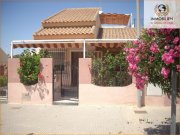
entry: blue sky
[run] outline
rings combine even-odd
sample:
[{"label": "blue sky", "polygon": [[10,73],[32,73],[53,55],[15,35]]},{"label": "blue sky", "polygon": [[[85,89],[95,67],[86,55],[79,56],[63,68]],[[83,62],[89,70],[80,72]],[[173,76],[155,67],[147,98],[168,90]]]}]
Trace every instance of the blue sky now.
[{"label": "blue sky", "polygon": [[[41,21],[50,16],[65,8],[71,8],[92,7],[101,7],[104,13],[123,13],[128,14],[132,13],[134,18],[136,17],[136,0],[1,0],[0,3],[0,47],[8,54],[10,54],[10,42],[13,40],[28,40],[32,39],[32,34],[38,30],[41,26]],[[143,17],[143,1],[141,1],[141,17]]]}]

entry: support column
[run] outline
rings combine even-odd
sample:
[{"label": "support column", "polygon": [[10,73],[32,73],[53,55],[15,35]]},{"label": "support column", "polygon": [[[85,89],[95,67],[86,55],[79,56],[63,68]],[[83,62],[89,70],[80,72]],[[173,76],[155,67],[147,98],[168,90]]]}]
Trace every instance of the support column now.
[{"label": "support column", "polygon": [[10,45],[11,47],[11,58],[13,58],[13,45],[12,41]]},{"label": "support column", "polygon": [[175,70],[172,70],[171,73],[171,83],[172,85],[171,92],[172,90],[171,95],[171,128],[170,133],[171,135],[175,135],[176,133],[176,100],[177,86],[177,75]]},{"label": "support column", "polygon": [[86,49],[85,40],[84,38],[83,47],[83,58],[86,58]]}]

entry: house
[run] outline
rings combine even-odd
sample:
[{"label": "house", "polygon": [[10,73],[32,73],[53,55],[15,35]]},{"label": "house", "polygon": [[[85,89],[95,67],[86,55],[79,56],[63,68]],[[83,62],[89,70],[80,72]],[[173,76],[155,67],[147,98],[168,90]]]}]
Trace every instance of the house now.
[{"label": "house", "polygon": [[[33,35],[34,40],[14,41],[11,44],[12,49],[19,48],[41,48],[46,49],[52,55],[53,59],[53,67],[46,67],[50,70],[47,70],[46,69],[47,77],[52,78],[53,80],[48,87],[49,91],[53,93],[47,96],[49,97],[47,102],[50,103],[64,99],[79,101],[79,104],[136,104],[136,89],[133,83],[126,87],[102,87],[91,84],[91,75],[89,70],[89,66],[91,66],[91,59],[87,58],[89,53],[93,53],[97,57],[102,57],[103,53],[107,51],[107,50],[113,53],[117,53],[125,44],[126,42],[136,40],[136,30],[133,26],[132,21],[132,15],[128,14],[124,14],[104,13],[98,8],[69,8],[61,11],[53,15],[42,21],[42,25],[40,29],[36,32]],[[144,93],[143,97],[146,98],[146,104],[156,104],[160,105],[169,104],[169,101],[167,97],[161,94],[159,97],[153,96],[148,96]],[[9,92],[11,89],[18,80],[18,78],[13,78],[11,83],[9,83]],[[14,94],[10,94],[10,103],[15,101],[23,103],[21,101],[13,98],[12,95]],[[28,95],[27,92],[17,96],[24,97]],[[9,60],[10,65],[14,64],[13,60]],[[12,72],[14,72],[14,69],[8,69]],[[31,86],[25,89],[32,89]],[[41,99],[39,103],[43,103]],[[50,71],[53,70],[52,75]],[[23,88],[21,84],[19,87]],[[18,61],[14,62],[18,64]],[[28,102],[30,99],[28,96]],[[17,74],[13,76],[18,76]]]}]

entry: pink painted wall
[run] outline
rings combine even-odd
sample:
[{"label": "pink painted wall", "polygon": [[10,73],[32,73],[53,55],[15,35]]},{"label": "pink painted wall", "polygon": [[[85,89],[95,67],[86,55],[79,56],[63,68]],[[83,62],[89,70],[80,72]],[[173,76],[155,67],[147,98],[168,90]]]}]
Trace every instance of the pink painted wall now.
[{"label": "pink painted wall", "polygon": [[8,60],[8,103],[14,103],[33,104],[52,104],[53,99],[52,80],[52,58],[43,58],[40,60],[41,64],[41,71],[44,78],[40,80],[39,81],[37,84],[29,86],[26,86],[21,83],[20,82],[19,75],[17,72],[18,69],[20,65],[20,63],[19,59],[14,58]]},{"label": "pink painted wall", "polygon": [[79,58],[79,83],[82,84],[90,84],[91,82],[91,75],[90,71],[91,67],[91,58],[85,58],[87,59],[81,58]]},{"label": "pink painted wall", "polygon": [[11,59],[8,59],[8,83],[15,83],[20,82],[19,75],[17,72],[18,67],[19,69],[19,63],[20,65],[19,59],[15,58]]},{"label": "pink painted wall", "polygon": [[113,105],[126,104],[132,105],[136,104],[136,91],[134,90],[134,86],[133,84],[126,87],[104,87],[98,86],[91,84],[79,84],[79,103],[80,105],[85,104],[97,105],[108,104],[115,104]]},{"label": "pink painted wall", "polygon": [[104,87],[98,86],[91,84],[91,71],[90,73],[91,66],[91,62],[92,62],[91,58],[85,58],[87,59],[81,58],[79,60],[79,104],[96,104],[94,105],[101,104],[135,104],[136,102],[136,90],[134,84],[132,84],[126,87]]},{"label": "pink painted wall", "polygon": [[[101,104],[105,105],[107,104],[116,105],[123,104],[136,105],[137,95],[136,95],[137,90],[133,82],[131,85],[124,87],[104,87],[98,86],[91,84],[91,74],[89,69],[91,68],[91,59],[87,58],[88,59],[79,59],[79,103],[80,105],[84,104],[95,105]],[[146,96],[146,94],[144,94],[145,101],[145,105],[162,106],[169,106],[171,102],[170,101],[167,96],[164,95],[160,96]],[[134,83],[134,78],[133,81]]]}]

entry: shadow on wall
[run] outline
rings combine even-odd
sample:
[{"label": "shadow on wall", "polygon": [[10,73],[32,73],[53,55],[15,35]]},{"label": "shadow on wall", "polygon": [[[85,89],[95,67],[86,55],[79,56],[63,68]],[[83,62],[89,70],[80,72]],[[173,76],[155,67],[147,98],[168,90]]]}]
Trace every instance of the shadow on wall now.
[{"label": "shadow on wall", "polygon": [[47,94],[48,95],[49,95],[49,91],[46,85],[45,78],[42,74],[41,74],[44,68],[42,64],[40,64],[40,68],[41,70],[39,75],[38,76],[38,83],[34,85],[30,86],[25,86],[25,88],[27,91],[29,96],[31,96],[36,92],[40,93],[39,94],[40,99],[43,100]]},{"label": "shadow on wall", "polygon": [[[170,121],[170,117],[168,120],[167,118],[165,122],[160,122],[163,124],[161,125],[155,125],[155,128],[147,128],[143,130],[149,135],[156,134],[170,134],[170,126],[171,128]],[[180,123],[178,123],[180,122],[176,123],[176,134],[180,134],[180,128],[179,130],[180,126]]]},{"label": "shadow on wall", "polygon": [[46,82],[45,84],[42,80],[40,81],[36,84],[31,86],[25,86],[25,88],[30,96],[31,96],[36,92],[40,93],[39,94],[40,99],[43,100],[47,94],[48,95],[49,95],[49,91],[46,85]]}]

